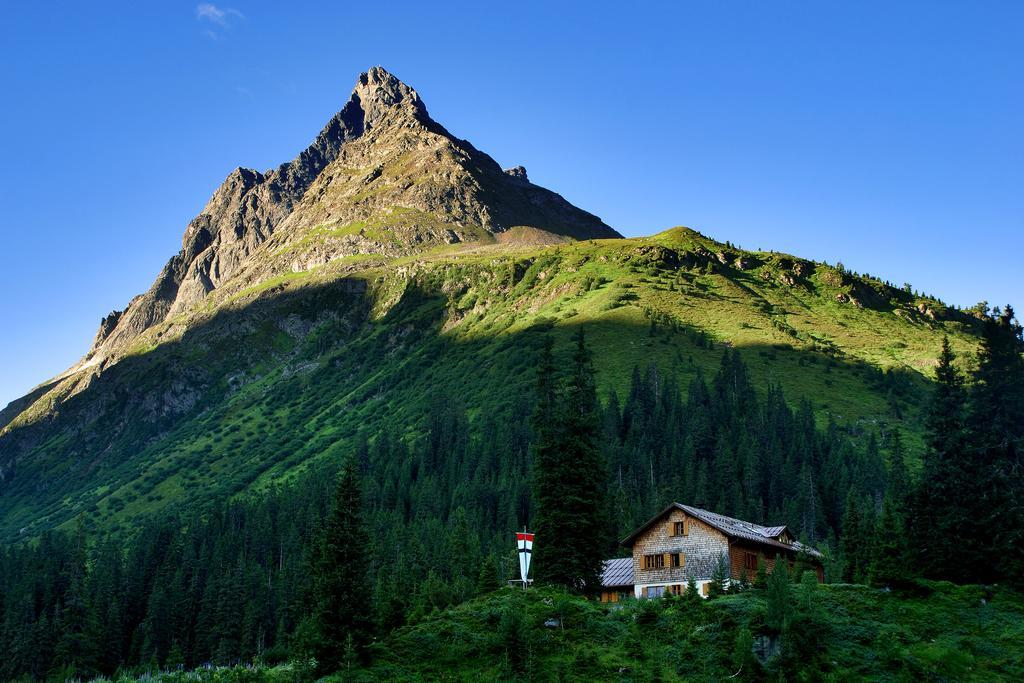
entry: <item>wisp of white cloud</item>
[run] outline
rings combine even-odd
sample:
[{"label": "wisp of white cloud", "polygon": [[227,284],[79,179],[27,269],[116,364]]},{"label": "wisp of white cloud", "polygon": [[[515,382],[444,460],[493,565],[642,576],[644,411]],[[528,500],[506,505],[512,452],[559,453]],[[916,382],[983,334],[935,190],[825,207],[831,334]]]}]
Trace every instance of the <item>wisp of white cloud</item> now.
[{"label": "wisp of white cloud", "polygon": [[196,16],[199,21],[207,21],[211,23],[224,28],[228,28],[232,19],[237,18],[244,19],[244,15],[239,11],[232,8],[222,8],[210,3],[199,3],[196,8]]}]

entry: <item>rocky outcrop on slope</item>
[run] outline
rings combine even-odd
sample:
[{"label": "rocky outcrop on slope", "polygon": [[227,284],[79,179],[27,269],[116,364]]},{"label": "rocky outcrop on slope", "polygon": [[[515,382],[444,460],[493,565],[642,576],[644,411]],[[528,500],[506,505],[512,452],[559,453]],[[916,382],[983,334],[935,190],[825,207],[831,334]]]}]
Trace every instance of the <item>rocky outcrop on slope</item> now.
[{"label": "rocky outcrop on slope", "polygon": [[526,168],[520,165],[505,170],[505,173],[512,177],[519,179],[525,182],[529,182],[527,173]]}]

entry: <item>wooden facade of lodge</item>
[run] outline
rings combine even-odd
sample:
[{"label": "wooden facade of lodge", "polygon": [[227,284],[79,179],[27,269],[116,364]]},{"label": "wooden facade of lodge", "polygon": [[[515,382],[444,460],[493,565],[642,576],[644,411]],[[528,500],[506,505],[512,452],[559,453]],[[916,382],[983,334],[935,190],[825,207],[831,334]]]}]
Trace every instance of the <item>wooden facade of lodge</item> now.
[{"label": "wooden facade of lodge", "polygon": [[625,597],[659,597],[667,593],[681,594],[692,578],[702,596],[706,597],[720,563],[724,561],[728,580],[738,580],[744,576],[753,581],[762,557],[769,572],[774,568],[776,557],[783,558],[792,566],[799,554],[811,564],[820,582],[824,579],[821,553],[796,540],[785,526],[768,527],[747,522],[679,503],[674,502],[620,542],[633,550],[631,557],[608,560],[603,568],[601,601],[615,602]]}]

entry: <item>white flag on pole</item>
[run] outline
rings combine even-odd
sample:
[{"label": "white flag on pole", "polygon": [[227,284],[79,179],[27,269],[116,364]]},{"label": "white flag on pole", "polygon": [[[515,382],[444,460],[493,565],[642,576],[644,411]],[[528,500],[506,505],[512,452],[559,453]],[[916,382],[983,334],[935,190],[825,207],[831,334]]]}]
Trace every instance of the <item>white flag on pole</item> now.
[{"label": "white flag on pole", "polygon": [[517,533],[517,541],[522,581],[525,587],[528,581],[528,577],[530,566],[534,536],[534,534],[525,532]]}]

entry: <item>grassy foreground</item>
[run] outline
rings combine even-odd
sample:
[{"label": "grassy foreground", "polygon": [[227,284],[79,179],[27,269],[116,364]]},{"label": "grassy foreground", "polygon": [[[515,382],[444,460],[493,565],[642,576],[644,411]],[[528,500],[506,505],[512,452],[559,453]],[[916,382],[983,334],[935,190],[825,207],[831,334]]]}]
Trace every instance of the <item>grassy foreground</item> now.
[{"label": "grassy foreground", "polygon": [[[522,593],[508,588],[405,626],[374,646],[375,661],[369,669],[354,667],[327,678],[332,681],[427,680],[476,681],[505,680],[600,680],[639,681],[802,680],[991,681],[1024,679],[1024,596],[1002,588],[919,582],[908,592],[897,594],[857,585],[824,585],[809,593],[801,586],[792,586],[790,624],[779,634],[771,625],[766,591],[755,589],[706,601],[671,598],[653,601],[628,601],[612,608],[547,588]],[[272,681],[310,680],[302,667],[286,664],[161,674],[147,680]]]}]

